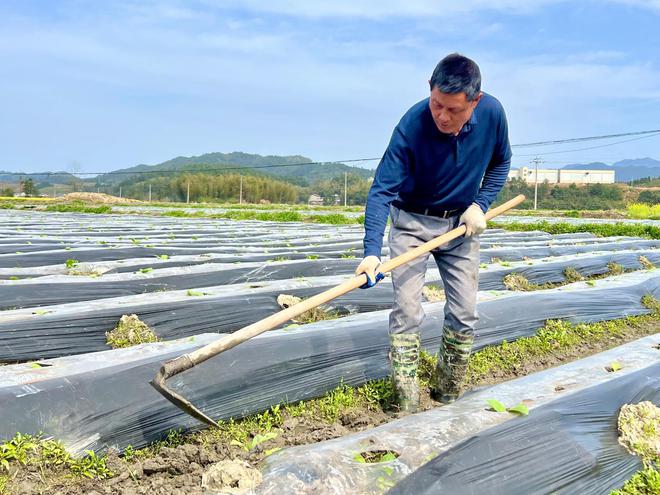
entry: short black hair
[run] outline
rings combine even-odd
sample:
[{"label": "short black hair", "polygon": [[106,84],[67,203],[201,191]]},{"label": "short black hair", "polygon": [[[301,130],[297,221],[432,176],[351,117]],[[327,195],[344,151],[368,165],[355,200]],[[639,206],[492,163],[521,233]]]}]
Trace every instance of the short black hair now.
[{"label": "short black hair", "polygon": [[477,98],[481,90],[481,75],[478,65],[472,60],[464,56],[457,53],[452,53],[441,60],[434,69],[430,82],[430,89],[432,90],[437,87],[441,92],[449,94],[465,93],[468,101],[472,101]]}]

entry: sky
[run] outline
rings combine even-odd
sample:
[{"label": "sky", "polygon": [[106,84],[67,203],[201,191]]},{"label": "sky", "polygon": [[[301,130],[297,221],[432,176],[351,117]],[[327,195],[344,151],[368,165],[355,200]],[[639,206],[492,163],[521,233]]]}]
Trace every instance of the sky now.
[{"label": "sky", "polygon": [[[300,155],[323,161],[381,157],[397,122],[410,106],[428,96],[428,80],[436,63],[448,53],[459,52],[475,60],[481,68],[484,90],[499,99],[507,112],[512,144],[660,129],[660,0],[401,0],[217,0],[124,0],[116,1],[0,0],[0,170],[29,172],[63,170],[82,173],[105,172],[144,163],[155,164],[174,157],[236,151],[269,155]],[[608,146],[628,138],[536,148],[514,148],[513,166],[524,166],[538,153],[546,166],[647,157],[660,159],[660,135]],[[374,168],[376,160],[362,165]]]}]

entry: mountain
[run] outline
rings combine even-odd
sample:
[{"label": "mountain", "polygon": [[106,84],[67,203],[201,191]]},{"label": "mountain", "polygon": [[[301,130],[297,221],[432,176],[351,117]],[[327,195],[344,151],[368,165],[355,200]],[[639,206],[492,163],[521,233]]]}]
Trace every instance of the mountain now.
[{"label": "mountain", "polygon": [[600,162],[595,162],[587,164],[573,164],[562,167],[562,169],[579,170],[585,169],[596,170],[615,170],[615,182],[628,182],[632,180],[648,177],[660,177],[660,161],[650,158],[643,158],[639,159],[627,159],[617,162],[612,165],[608,165]]},{"label": "mountain", "polygon": [[82,180],[67,172],[53,172],[33,173],[23,175],[19,172],[15,173],[0,170],[0,182],[17,183],[20,177],[24,179],[31,178],[34,183],[65,184],[70,184],[73,182]]},{"label": "mountain", "polygon": [[181,173],[192,172],[222,173],[223,169],[229,172],[271,176],[300,185],[308,185],[320,180],[327,179],[339,176],[345,172],[358,175],[363,178],[372,177],[375,171],[358,167],[354,167],[339,163],[329,163],[307,164],[314,161],[309,158],[302,156],[265,156],[240,152],[224,153],[217,152],[190,157],[181,156],[156,165],[142,165],[118,170],[99,176],[97,182],[105,184],[112,184],[136,179],[143,180],[165,174],[159,174],[158,172],[176,171]]}]

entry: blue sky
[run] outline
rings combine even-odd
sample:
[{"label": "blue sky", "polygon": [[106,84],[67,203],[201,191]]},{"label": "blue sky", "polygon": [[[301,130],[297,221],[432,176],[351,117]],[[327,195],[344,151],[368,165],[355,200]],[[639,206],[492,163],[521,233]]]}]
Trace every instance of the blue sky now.
[{"label": "blue sky", "polygon": [[[498,97],[507,110],[512,144],[660,128],[660,0],[453,0],[335,0],[331,2],[307,0],[178,1],[172,0],[109,1],[1,0],[0,5],[0,169],[16,171],[67,170],[97,172],[216,151],[241,151],[264,154],[301,154],[320,161],[381,156],[399,117],[415,102],[427,96],[429,75],[439,58],[456,50],[476,60],[481,66],[484,90]],[[660,159],[660,136],[602,148],[545,155],[547,165],[646,157]],[[560,151],[610,143],[596,143],[516,150],[515,166],[524,165],[530,153]]]}]

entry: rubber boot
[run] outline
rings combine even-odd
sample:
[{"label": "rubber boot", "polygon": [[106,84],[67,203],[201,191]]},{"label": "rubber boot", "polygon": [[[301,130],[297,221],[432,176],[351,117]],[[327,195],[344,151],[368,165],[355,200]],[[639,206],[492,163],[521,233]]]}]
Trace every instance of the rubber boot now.
[{"label": "rubber boot", "polygon": [[391,351],[390,355],[391,359],[392,378],[395,394],[395,401],[401,411],[406,412],[413,413],[417,411],[419,407],[420,393],[417,375],[419,358],[420,342],[420,333],[403,333],[390,335]]},{"label": "rubber boot", "polygon": [[454,402],[460,396],[461,390],[466,374],[470,355],[474,341],[474,337],[470,335],[461,334],[445,327],[438,357],[437,372],[435,387],[431,397],[444,404],[448,404]]}]

